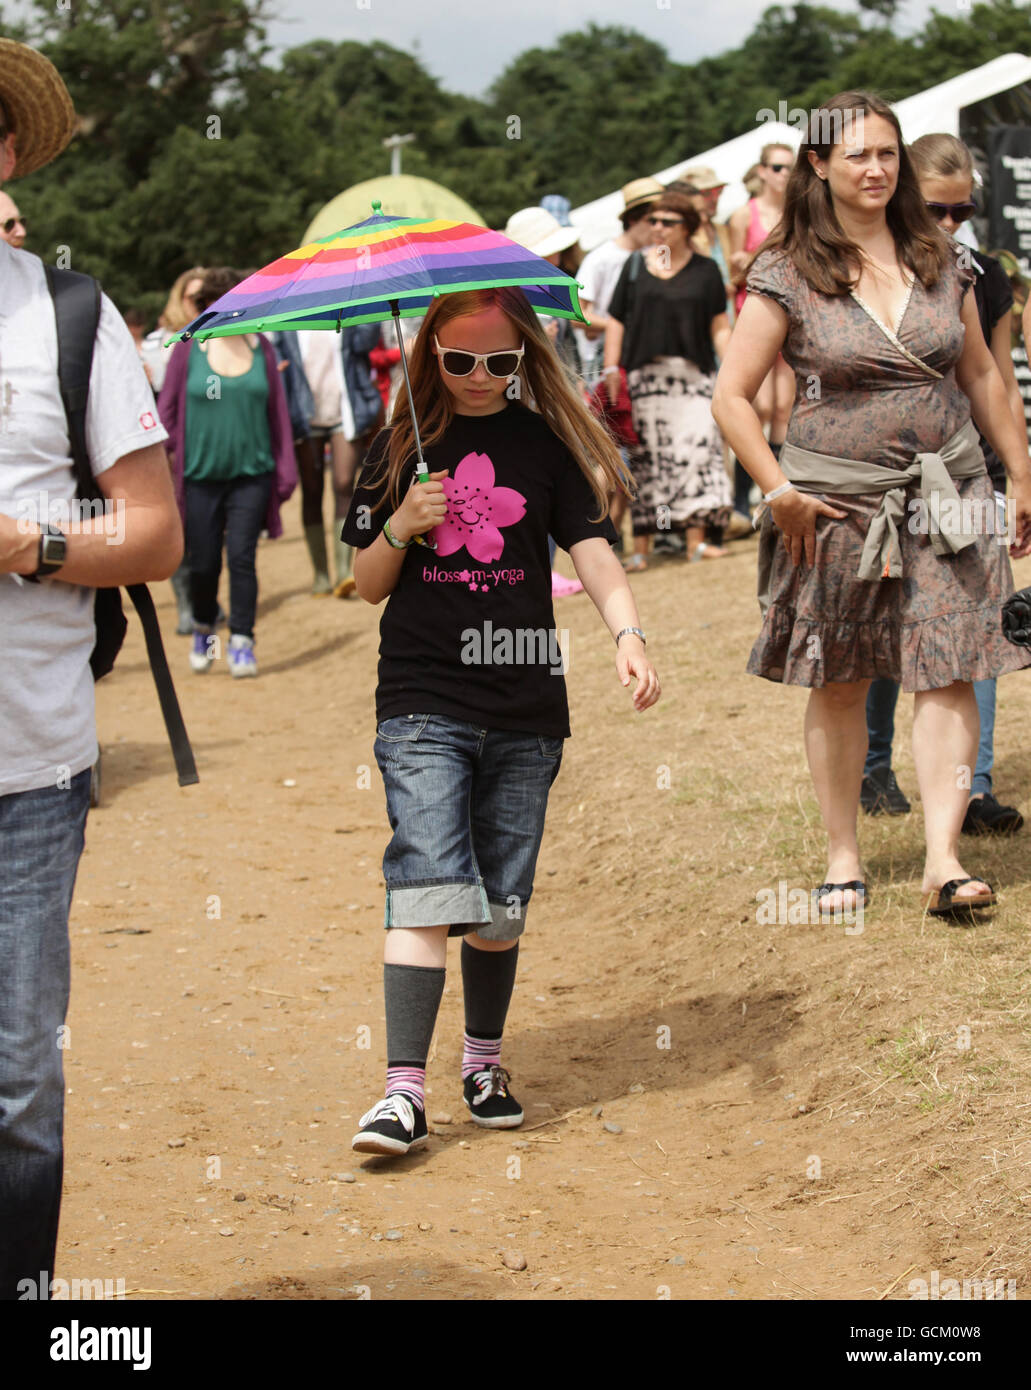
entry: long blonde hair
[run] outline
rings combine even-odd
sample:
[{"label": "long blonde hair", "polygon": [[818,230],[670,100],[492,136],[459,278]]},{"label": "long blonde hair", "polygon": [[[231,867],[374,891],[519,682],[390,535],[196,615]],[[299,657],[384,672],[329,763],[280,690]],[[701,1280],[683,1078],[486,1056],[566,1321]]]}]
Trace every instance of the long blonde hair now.
[{"label": "long blonde hair", "polygon": [[191,310],[186,307],[184,300],[185,289],[191,280],[203,279],[206,271],[198,266],[181,273],[176,279],[171,289],[165,306],[160,318],[160,323],[165,330],[172,332],[179,332],[197,316],[198,311],[195,307]]},{"label": "long blonde hair", "polygon": [[[413,402],[424,452],[441,439],[455,417],[451,396],[442,380],[432,347],[433,337],[455,319],[497,307],[509,318],[523,339],[526,351],[516,375],[520,398],[533,405],[575,459],[598,501],[598,521],[608,512],[609,498],[617,490],[632,495],[617,447],[607,430],[589,411],[573,381],[562,366],[525,294],[515,286],[443,294],[431,304],[409,355]],[[414,430],[406,391],[399,392],[391,417],[391,435],[386,457],[387,496],[393,509],[400,504],[401,481],[415,458]],[[384,475],[378,466],[375,477],[363,485],[374,486]]]}]

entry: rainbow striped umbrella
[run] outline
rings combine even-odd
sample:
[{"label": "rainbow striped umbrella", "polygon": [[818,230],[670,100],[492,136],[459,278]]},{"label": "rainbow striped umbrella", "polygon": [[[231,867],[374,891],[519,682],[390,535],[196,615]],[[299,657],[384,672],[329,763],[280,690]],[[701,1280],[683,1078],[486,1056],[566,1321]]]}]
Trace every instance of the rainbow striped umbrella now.
[{"label": "rainbow striped umbrella", "polygon": [[399,318],[423,315],[433,300],[446,293],[505,286],[521,287],[536,313],[587,322],[579,305],[577,281],[507,237],[471,223],[384,215],[379,202],[372,202],[373,215],[362,222],[290,252],[254,273],[208,308],[169,341],[209,338],[270,330],[335,329],[393,318],[414,427],[420,482],[428,479],[411,392]]},{"label": "rainbow striped umbrella", "polygon": [[470,223],[394,216],[382,213],[379,203],[372,203],[373,215],[364,221],[288,253],[247,278],[186,327],[179,337],[199,339],[264,330],[333,328],[423,314],[434,299],[449,292],[504,286],[521,286],[533,308],[541,314],[586,322],[579,305],[577,281],[500,233]]}]

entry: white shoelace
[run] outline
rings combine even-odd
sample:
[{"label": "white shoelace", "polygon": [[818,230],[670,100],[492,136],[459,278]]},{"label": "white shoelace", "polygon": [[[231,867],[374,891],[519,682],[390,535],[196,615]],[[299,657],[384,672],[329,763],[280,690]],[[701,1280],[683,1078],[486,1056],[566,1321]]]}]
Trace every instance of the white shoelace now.
[{"label": "white shoelace", "polygon": [[482,1093],[473,1099],[472,1105],[477,1105],[481,1104],[492,1096],[506,1094],[506,1085],[508,1076],[504,1069],[493,1064],[490,1068],[473,1074],[474,1082]]},{"label": "white shoelace", "polygon": [[410,1135],[414,1132],[414,1107],[402,1093],[393,1093],[376,1103],[359,1121],[360,1130],[378,1120],[396,1118]]}]

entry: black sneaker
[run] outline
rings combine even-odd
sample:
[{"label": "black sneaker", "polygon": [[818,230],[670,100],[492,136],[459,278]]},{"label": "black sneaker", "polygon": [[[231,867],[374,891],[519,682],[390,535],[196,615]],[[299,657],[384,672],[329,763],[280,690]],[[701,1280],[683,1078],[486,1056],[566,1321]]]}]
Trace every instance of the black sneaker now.
[{"label": "black sneaker", "polygon": [[881,765],[872,769],[871,773],[863,777],[860,800],[863,808],[869,815],[903,815],[911,812],[911,805],[898,786],[895,776],[889,765]]},{"label": "black sneaker", "polygon": [[385,1155],[403,1155],[428,1143],[428,1133],[424,1110],[414,1105],[403,1093],[393,1093],[377,1103],[360,1120],[360,1130],[352,1140],[352,1149],[358,1152]]},{"label": "black sneaker", "polygon": [[496,1064],[465,1078],[463,1087],[465,1100],[470,1109],[472,1121],[480,1126],[496,1129],[505,1129],[517,1127],[522,1123],[524,1116],[522,1108],[507,1088],[511,1077],[505,1069]]},{"label": "black sneaker", "polygon": [[990,792],[981,797],[969,801],[962,828],[962,833],[974,836],[990,834],[1014,834],[1022,828],[1024,821],[1022,816],[1015,808],[1002,806]]}]

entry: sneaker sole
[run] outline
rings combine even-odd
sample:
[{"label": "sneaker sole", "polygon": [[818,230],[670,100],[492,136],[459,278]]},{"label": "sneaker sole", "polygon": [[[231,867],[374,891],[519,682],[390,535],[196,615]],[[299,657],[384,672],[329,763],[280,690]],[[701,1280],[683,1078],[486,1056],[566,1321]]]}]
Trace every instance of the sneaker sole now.
[{"label": "sneaker sole", "polygon": [[510,1129],[518,1127],[523,1123],[525,1117],[523,1111],[516,1115],[485,1118],[477,1115],[470,1107],[470,1118],[473,1123],[481,1127],[492,1129]]},{"label": "sneaker sole", "polygon": [[409,1143],[369,1132],[361,1132],[352,1139],[351,1146],[353,1151],[363,1153],[390,1156],[402,1156],[412,1151],[426,1146],[429,1141],[429,1135],[414,1139]]},{"label": "sneaker sole", "polygon": [[231,667],[231,674],[234,679],[245,678],[255,678],[258,673],[256,669],[250,668],[238,669]]},{"label": "sneaker sole", "polygon": [[196,658],[191,655],[190,660],[191,669],[196,673],[201,674],[207,673],[210,669],[212,663],[210,659],[204,658]]}]

